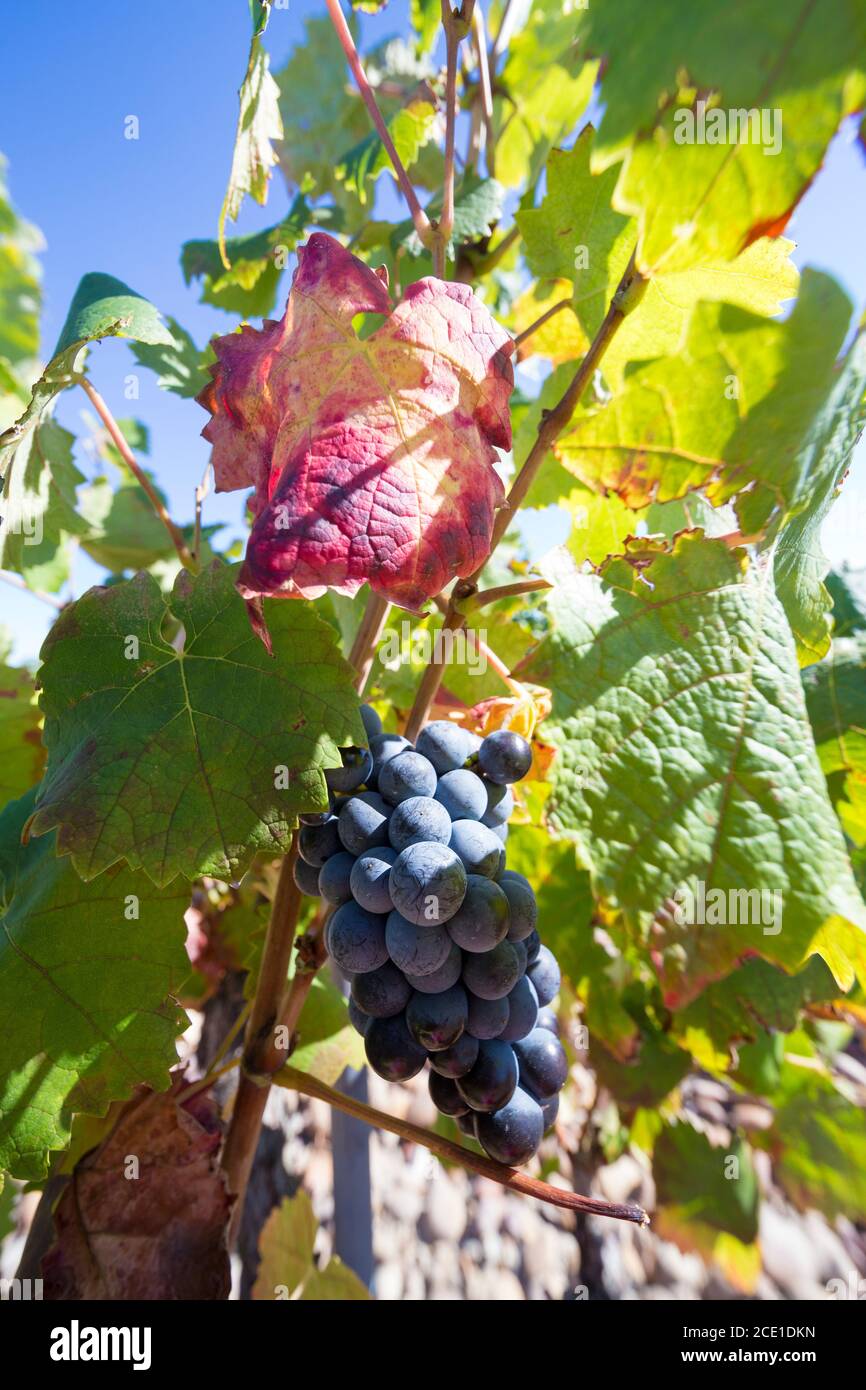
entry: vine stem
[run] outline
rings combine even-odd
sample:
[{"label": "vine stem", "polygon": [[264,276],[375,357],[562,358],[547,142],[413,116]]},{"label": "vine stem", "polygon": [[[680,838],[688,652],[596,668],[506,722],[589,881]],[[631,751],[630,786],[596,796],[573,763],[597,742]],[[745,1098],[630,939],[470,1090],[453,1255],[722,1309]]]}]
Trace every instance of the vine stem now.
[{"label": "vine stem", "polygon": [[491,78],[484,15],[480,4],[476,4],[473,15],[474,33],[479,69],[479,81],[482,113],[485,133],[485,157],[488,177],[495,178],[495,140]]},{"label": "vine stem", "polygon": [[54,595],[30,587],[22,577],[7,571],[0,571],[0,581],[24,592],[50,606],[59,612],[63,610],[69,600],[64,600]]},{"label": "vine stem", "polygon": [[[458,631],[465,625],[467,608],[477,593],[477,581],[490,555],[494,552],[526,496],[548,452],[571,418],[595,371],[621,323],[642,296],[647,283],[636,269],[636,258],[633,252],[600,326],[565,393],[552,409],[544,412],[533,446],[512,484],[505,503],[496,515],[487,559],[469,578],[457,582],[452,591],[442,629]],[[446,644],[441,643],[439,658],[434,657],[424,672],[406,726],[406,737],[414,742],[436,698],[443,673]]]},{"label": "vine stem", "polygon": [[339,0],[326,0],[327,9],[332,23],[353,75],[356,85],[391,161],[399,185],[409,207],[415,231],[424,245],[429,247],[433,230],[430,222],[417,197],[412,183],[395,147],[364,70],[353,38],[341,9]]},{"label": "vine stem", "polygon": [[553,317],[570,306],[573,301],[569,298],[564,298],[555,304],[539,317],[524,330],[515,336],[514,341],[518,348],[526,341],[547,322]]},{"label": "vine stem", "polygon": [[455,145],[457,96],[456,91],[458,50],[461,40],[468,32],[472,23],[476,0],[463,0],[459,10],[452,10],[450,0],[441,0],[442,18],[446,41],[446,126],[444,160],[444,179],[442,212],[434,230],[433,248],[434,274],[440,278],[445,278],[447,250],[454,227],[454,191]]},{"label": "vine stem", "polygon": [[78,381],[102,421],[119,453],[150,501],[156,514],[168,532],[181,563],[189,570],[195,571],[196,563],[181,531],[171,518],[146,473],[137,462],[111,411],[101,395],[86,377],[80,377]]},{"label": "vine stem", "polygon": [[530,1196],[554,1206],[631,1222],[642,1226],[650,1224],[647,1213],[638,1206],[614,1203],[566,1191],[498,1163],[408,1121],[399,1119],[335,1090],[308,1074],[286,1066],[279,1073],[276,1079],[279,1085],[314,1099],[318,1099],[374,1127],[393,1133],[403,1139],[420,1144],[441,1158],[456,1163],[517,1193]]},{"label": "vine stem", "polygon": [[[302,895],[294,881],[294,869],[298,855],[298,831],[294,833],[290,848],[281,865],[254,995],[247,1024],[239,1084],[221,1160],[228,1186],[236,1199],[229,1230],[229,1244],[235,1243],[242,1215],[244,1198],[257,1147],[266,1103],[274,1074],[283,1067],[294,1046],[299,1019],[317,971],[325,959],[322,915],[298,943],[298,964],[292,980],[286,985],[296,933]],[[349,657],[356,673],[355,689],[362,695],[390,604],[371,592]]]}]

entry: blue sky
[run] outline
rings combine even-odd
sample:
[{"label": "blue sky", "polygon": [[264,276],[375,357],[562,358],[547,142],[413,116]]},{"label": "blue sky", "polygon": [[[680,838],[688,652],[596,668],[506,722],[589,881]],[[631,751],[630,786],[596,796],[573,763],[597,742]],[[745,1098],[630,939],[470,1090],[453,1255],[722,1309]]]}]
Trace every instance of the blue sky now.
[{"label": "blue sky", "polygon": [[[229,167],[237,110],[236,92],[244,70],[250,28],[247,0],[116,0],[110,7],[87,0],[42,0],[38,6],[6,5],[2,21],[5,54],[0,148],[9,160],[9,188],[18,211],[40,227],[45,237],[43,347],[50,352],[81,274],[94,269],[115,274],[177,319],[202,343],[215,331],[227,332],[234,320],[197,302],[197,290],[184,285],[178,258],[183,240],[213,235]],[[788,232],[798,243],[796,261],[830,271],[842,282],[860,315],[866,306],[866,262],[861,241],[866,220],[866,162],[850,128],[834,141],[825,167],[798,210]],[[141,398],[133,409],[152,428],[151,462],[178,521],[191,518],[193,490],[208,459],[208,447],[198,435],[206,417],[195,404],[160,391],[152,374],[141,371]],[[825,531],[824,545],[833,562],[863,562],[862,535],[866,521],[866,443]],[[39,601],[0,585],[0,620],[14,631],[16,658],[33,659],[52,615]],[[123,396],[123,378],[134,366],[126,345],[109,341],[91,352],[91,378],[118,415],[132,413]],[[323,0],[290,0],[288,8],[275,10],[266,36],[275,68],[285,60],[308,15],[325,13]],[[278,173],[266,209],[247,203],[236,231],[273,224],[286,208],[288,195]],[[209,498],[206,521],[226,521],[239,531],[240,494]],[[364,21],[384,37],[405,26],[406,0],[394,0],[383,15]],[[87,400],[71,391],[61,401],[59,418],[75,431]],[[72,581],[77,592],[102,573],[81,556]],[[124,119],[138,116],[140,139],[124,139]]]}]

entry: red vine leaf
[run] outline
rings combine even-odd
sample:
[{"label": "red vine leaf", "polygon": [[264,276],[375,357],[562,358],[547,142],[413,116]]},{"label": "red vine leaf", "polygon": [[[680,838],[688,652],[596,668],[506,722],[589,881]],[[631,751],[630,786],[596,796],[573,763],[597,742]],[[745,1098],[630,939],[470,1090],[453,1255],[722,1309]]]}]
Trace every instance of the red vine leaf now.
[{"label": "red vine leaf", "polygon": [[45,1298],[57,1300],[220,1300],[229,1297],[230,1277],[226,1230],[232,1202],[216,1160],[221,1138],[213,1100],[203,1091],[184,1102],[185,1084],[177,1077],[170,1092],[159,1094],[144,1088],[125,1106],[107,1139],[80,1159],[54,1213],[57,1241],[42,1262]]},{"label": "red vine leaf", "polygon": [[[471,574],[488,555],[495,509],[504,499],[493,447],[510,448],[509,396],[513,385],[512,340],[468,286],[427,277],[409,287],[401,303],[392,310],[384,271],[374,272],[331,237],[317,232],[300,252],[285,318],[216,339],[212,382],[198,398],[213,417],[202,433],[213,445],[213,464],[218,491],[254,486],[254,522],[238,586],[247,600],[266,595],[316,597],[328,587],[353,596],[365,581],[384,598],[415,609],[454,577]],[[387,316],[367,338],[359,338],[352,323],[361,313]]]}]

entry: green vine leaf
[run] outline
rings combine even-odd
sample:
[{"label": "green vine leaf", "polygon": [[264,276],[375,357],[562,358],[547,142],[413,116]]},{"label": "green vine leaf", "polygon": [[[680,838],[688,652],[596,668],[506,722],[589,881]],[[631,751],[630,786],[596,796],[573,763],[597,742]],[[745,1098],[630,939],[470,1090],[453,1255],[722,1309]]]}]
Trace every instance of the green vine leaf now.
[{"label": "green vine leaf", "polygon": [[[811,737],[791,635],[773,588],[771,570],[751,567],[744,552],[689,531],[666,554],[663,543],[632,541],[624,557],[607,562],[600,577],[558,569],[558,587],[548,601],[554,629],[518,674],[553,690],[553,713],[542,732],[558,749],[549,811],[555,828],[575,838],[601,897],[623,913],[630,928],[652,951],[669,1007],[681,1007],[748,953],[796,971],[814,954],[823,956],[843,991],[866,974],[866,919]],[[705,908],[710,890],[722,890],[725,926]],[[741,904],[740,890],[756,894]]]},{"label": "green vine leaf", "polygon": [[342,993],[329,981],[317,975],[304,1005],[298,1025],[299,1044],[291,1057],[291,1067],[310,1074],[327,1085],[334,1086],[346,1068],[363,1068],[366,1064],[363,1040],[349,1022],[347,1005]]},{"label": "green vine leaf", "polygon": [[[866,49],[866,10],[855,0],[838,3],[808,3],[783,9],[750,0],[717,13],[702,5],[685,12],[677,0],[666,0],[650,9],[637,0],[614,6],[592,5],[582,21],[587,50],[605,58],[601,98],[605,106],[596,157],[597,168],[623,162],[614,202],[620,211],[639,216],[641,227],[640,265],[653,271],[690,266],[709,256],[731,258],[762,234],[778,234],[820,167],[829,143],[845,115],[862,107],[866,89],[862,55]],[[743,112],[749,124],[744,131],[736,118]]]},{"label": "green vine leaf", "polygon": [[287,1198],[271,1212],[263,1228],[259,1243],[260,1263],[252,1295],[253,1300],[350,1301],[370,1299],[368,1291],[355,1274],[336,1257],[332,1257],[322,1271],[316,1268],[313,1252],[317,1231],[317,1225],[310,1198],[304,1190],[299,1190],[293,1198]]},{"label": "green vine leaf", "polygon": [[[163,885],[180,873],[191,879],[206,873],[228,881],[239,875],[257,852],[285,853],[299,812],[327,806],[324,769],[340,765],[338,746],[364,741],[349,668],[339,654],[332,630],[305,604],[283,602],[265,606],[275,654],[272,658],[250,628],[243,602],[235,591],[236,568],[217,563],[195,579],[181,571],[168,597],[148,573],[106,589],[93,589],[63,613],[43,645],[42,697],[49,762],[32,826],[34,835],[58,828],[58,852],[71,855],[79,875],[88,880],[123,859]],[[176,646],[162,634],[169,620],[183,627]]]},{"label": "green vine leaf", "polygon": [[829,655],[819,664],[809,669],[803,676],[808,711],[820,761],[836,811],[849,838],[857,845],[866,844],[866,633],[859,631],[850,636],[834,639]]},{"label": "green vine leaf", "polygon": [[[810,429],[798,455],[799,482],[791,507],[794,514],[780,532],[773,551],[776,589],[794,633],[801,667],[821,659],[830,647],[832,597],[823,582],[830,566],[820,546],[821,528],[841,488],[866,421],[866,332],[861,331],[849,352],[837,382]],[[742,498],[738,508],[746,529],[760,520],[766,508],[755,495]]]},{"label": "green vine leaf", "polygon": [[76,510],[76,489],[85,479],[73,461],[74,437],[49,416],[27,432],[18,448],[6,455],[6,473],[0,503],[3,507],[0,528],[0,567],[19,573],[31,587],[56,593],[69,578],[74,541],[88,535],[88,523]]},{"label": "green vine leaf", "polygon": [[171,341],[156,344],[139,342],[132,342],[131,347],[135,360],[157,374],[159,387],[183,398],[192,398],[200,392],[208,381],[207,367],[213,359],[209,346],[203,350],[199,349],[188,332],[172,318],[168,317],[166,322]]},{"label": "green vine leaf", "polygon": [[41,715],[37,705],[34,679],[29,671],[0,664],[0,804],[4,804],[20,796],[40,780],[45,759],[40,733]]},{"label": "green vine leaf", "polygon": [[671,1217],[677,1223],[698,1223],[714,1230],[729,1233],[744,1244],[755,1241],[758,1230],[759,1188],[748,1146],[738,1137],[723,1147],[714,1147],[706,1136],[686,1122],[665,1126],[655,1145],[653,1153],[653,1170],[659,1206],[672,1208]]},{"label": "green vine leaf", "polygon": [[0,814],[0,1009],[16,1026],[4,1030],[0,1047],[0,1167],[19,1177],[37,1180],[45,1175],[49,1152],[67,1146],[73,1111],[103,1116],[112,1101],[126,1099],[140,1082],[163,1091],[176,1058],[175,1039],[186,1026],[186,1017],[171,997],[188,973],[183,916],[189,897],[182,884],[170,889],[156,889],[145,876],[116,865],[96,883],[82,883],[68,858],[57,858],[54,835],[21,843],[23,829],[34,808],[33,790]]},{"label": "green vine leaf", "polygon": [[866,1211],[866,1128],[863,1121],[863,1110],[828,1075],[809,1066],[806,1058],[801,1066],[792,1058],[785,1063],[782,1072],[780,1101],[777,1105],[774,1132],[777,1142],[778,1156],[774,1171],[790,1199],[802,1210],[812,1207],[824,1212],[831,1220],[841,1215],[860,1223]]},{"label": "green vine leaf", "polygon": [[239,91],[239,112],[230,174],[218,221],[218,241],[222,262],[226,269],[230,269],[225,236],[226,221],[237,221],[244,197],[249,193],[261,206],[266,203],[272,167],[278,162],[272,142],[282,139],[283,127],[279,109],[279,88],[270,70],[269,56],[262,43],[262,38],[268,23],[271,7],[269,0],[257,0],[252,7],[253,29],[246,73]]}]

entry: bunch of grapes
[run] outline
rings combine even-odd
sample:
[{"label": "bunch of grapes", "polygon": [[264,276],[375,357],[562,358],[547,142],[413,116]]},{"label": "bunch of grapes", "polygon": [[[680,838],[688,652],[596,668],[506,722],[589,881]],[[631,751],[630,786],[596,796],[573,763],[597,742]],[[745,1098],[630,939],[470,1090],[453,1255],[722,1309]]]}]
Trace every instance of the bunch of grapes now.
[{"label": "bunch of grapes", "polygon": [[361,711],[370,747],[342,749],[342,768],[325,773],[331,795],[331,811],[302,817],[295,880],[302,892],[323,898],[332,910],[324,930],[327,951],[351,983],[350,1018],[364,1040],[369,1065],[389,1081],[407,1081],[430,1062],[429,1090],[436,1107],[481,1144],[489,1157],[511,1166],[526,1163],[555,1119],[568,1065],[551,1004],[561,985],[558,964],[536,931],[537,905],[527,878],[506,868],[508,822],[514,803],[510,785],[525,776],[531,764],[531,746],[518,734],[500,730],[483,739],[450,721],[433,721],[422,730],[414,747],[400,734],[384,733],[376,711],[365,705]]}]

